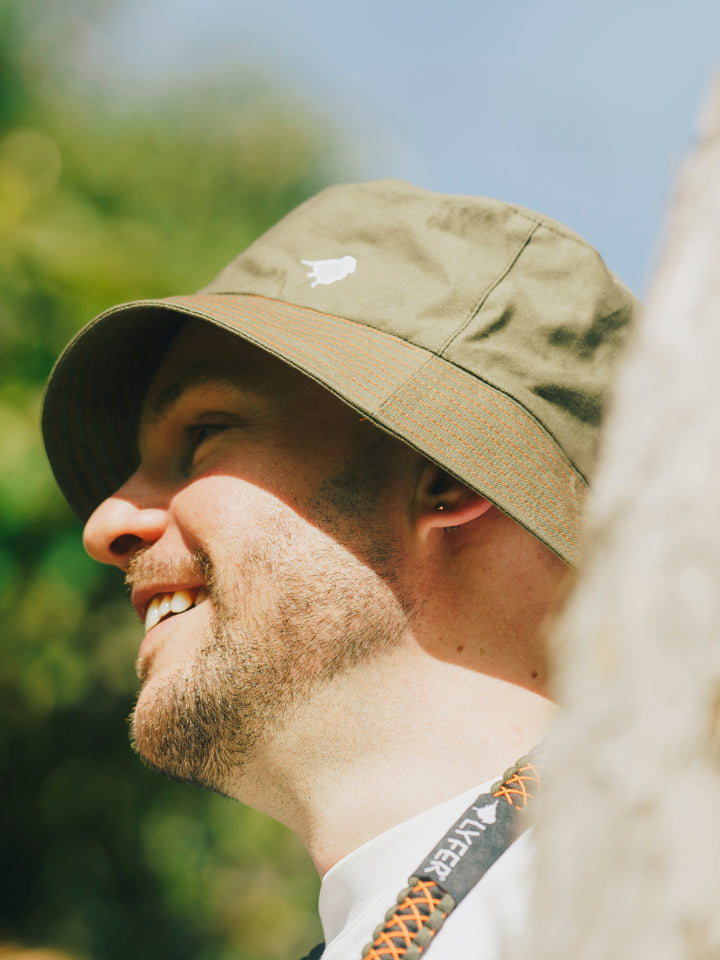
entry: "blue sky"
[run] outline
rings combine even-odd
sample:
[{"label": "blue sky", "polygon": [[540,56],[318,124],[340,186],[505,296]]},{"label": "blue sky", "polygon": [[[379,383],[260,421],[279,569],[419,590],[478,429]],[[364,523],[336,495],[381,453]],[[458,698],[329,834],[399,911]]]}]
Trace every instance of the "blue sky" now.
[{"label": "blue sky", "polygon": [[628,0],[532,2],[491,2],[365,0],[355,4],[316,0],[129,0],[98,18],[92,34],[96,54],[119,82],[169,84],[180,74],[208,71],[229,63],[273,78],[328,119],[338,131],[338,180],[396,176],[442,192],[485,194],[531,207],[566,223],[598,247],[611,267],[638,293],[643,293],[657,247],[672,183],[681,158],[693,142],[697,111],[715,70],[720,69],[720,2],[716,0]]}]

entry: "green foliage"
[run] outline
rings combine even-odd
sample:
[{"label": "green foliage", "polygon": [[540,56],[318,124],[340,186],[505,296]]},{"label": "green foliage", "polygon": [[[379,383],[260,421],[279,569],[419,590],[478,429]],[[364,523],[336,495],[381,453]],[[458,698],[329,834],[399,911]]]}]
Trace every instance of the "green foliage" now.
[{"label": "green foliage", "polygon": [[[72,35],[62,33],[56,5],[36,0],[23,4],[0,2],[0,424],[0,614],[3,624],[0,687],[3,837],[0,939],[63,948],[73,955],[98,960],[284,958],[298,956],[319,937],[313,910],[318,882],[304,851],[284,829],[235,803],[163,780],[145,770],[129,750],[125,723],[136,688],[133,666],[141,631],[123,597],[119,574],[93,565],[82,551],[79,529],[56,490],[41,448],[38,425],[43,385],[56,356],[81,323],[113,303],[139,297],[189,292],[206,282],[263,229],[323,184],[323,138],[309,117],[247,79],[225,78],[223,87],[186,87],[137,107],[100,94],[87,82],[62,83],[56,56],[73,61]],[[75,28],[82,26],[83,6],[75,4]]]}]

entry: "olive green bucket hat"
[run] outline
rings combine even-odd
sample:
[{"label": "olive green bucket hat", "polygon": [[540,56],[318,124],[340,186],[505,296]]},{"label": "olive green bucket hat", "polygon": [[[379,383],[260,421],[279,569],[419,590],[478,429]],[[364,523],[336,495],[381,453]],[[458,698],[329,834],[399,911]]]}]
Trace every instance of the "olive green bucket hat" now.
[{"label": "olive green bucket hat", "polygon": [[570,230],[532,211],[484,198],[439,195],[396,180],[331,187],[301,205],[258,239],[198,294],[132,302],[106,311],[80,331],[56,363],[47,388],[43,417],[44,442],[57,480],[74,512],[83,520],[130,476],[138,464],[137,428],[144,395],[168,343],[186,316],[199,318],[244,338],[308,375],[387,432],[402,440],[494,503],[570,564],[581,556],[583,500],[596,456],[599,424],[615,364],[638,304],[624,286],[611,274],[596,251]]}]

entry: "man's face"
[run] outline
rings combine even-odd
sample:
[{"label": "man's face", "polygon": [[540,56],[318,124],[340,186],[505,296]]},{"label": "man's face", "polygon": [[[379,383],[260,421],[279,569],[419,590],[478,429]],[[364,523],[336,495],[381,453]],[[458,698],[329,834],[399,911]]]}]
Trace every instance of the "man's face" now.
[{"label": "man's face", "polygon": [[405,638],[408,613],[396,573],[404,539],[411,523],[412,455],[404,446],[384,435],[311,380],[232,335],[198,321],[188,321],[172,343],[147,393],[140,426],[141,467],[117,493],[98,507],[85,528],[85,544],[92,557],[126,569],[134,606],[148,628],[140,649],[137,669],[143,684],[133,716],[133,735],[138,752],[161,772],[225,792],[233,775],[286,725],[296,704],[359,662],[396,646]]}]

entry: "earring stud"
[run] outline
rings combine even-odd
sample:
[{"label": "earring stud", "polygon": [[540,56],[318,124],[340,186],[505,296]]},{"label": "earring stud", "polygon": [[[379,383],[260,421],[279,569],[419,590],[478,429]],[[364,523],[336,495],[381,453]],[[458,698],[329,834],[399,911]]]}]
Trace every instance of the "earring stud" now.
[{"label": "earring stud", "polygon": [[[455,525],[456,526],[448,526],[443,528],[445,532],[452,532],[457,530],[459,526]],[[435,504],[435,509],[438,511],[443,511],[446,509],[446,505],[442,503]]]}]

